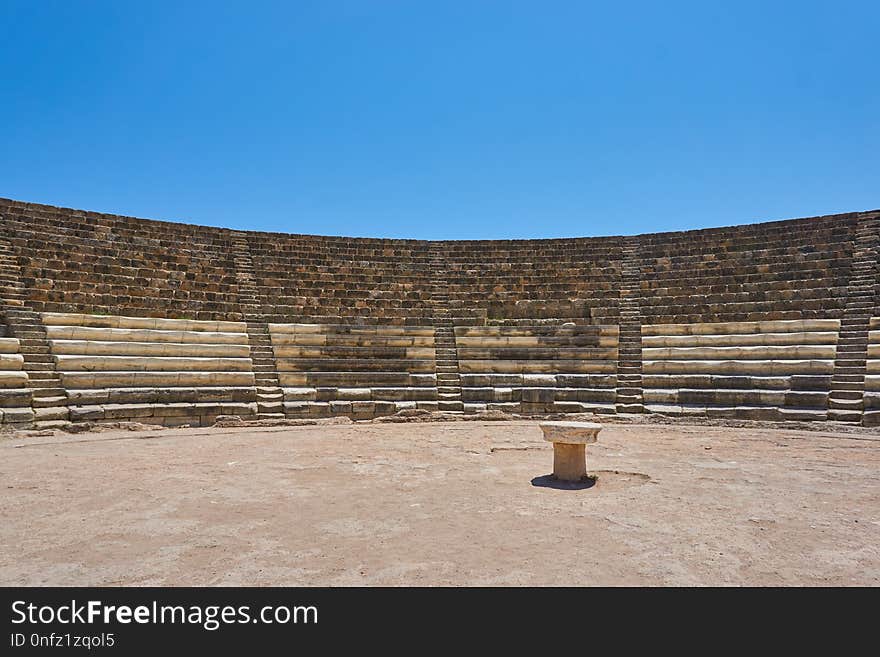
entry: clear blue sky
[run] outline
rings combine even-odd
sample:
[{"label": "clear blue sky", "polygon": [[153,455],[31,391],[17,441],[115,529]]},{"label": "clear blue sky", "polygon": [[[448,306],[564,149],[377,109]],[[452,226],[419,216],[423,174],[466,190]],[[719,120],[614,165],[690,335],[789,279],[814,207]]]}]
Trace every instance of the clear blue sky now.
[{"label": "clear blue sky", "polygon": [[314,2],[163,2],[0,0],[0,196],[100,211],[242,229],[434,239],[544,237],[622,234],[714,226],[877,208],[880,204],[880,6],[877,0],[809,2],[482,2],[324,1]]}]

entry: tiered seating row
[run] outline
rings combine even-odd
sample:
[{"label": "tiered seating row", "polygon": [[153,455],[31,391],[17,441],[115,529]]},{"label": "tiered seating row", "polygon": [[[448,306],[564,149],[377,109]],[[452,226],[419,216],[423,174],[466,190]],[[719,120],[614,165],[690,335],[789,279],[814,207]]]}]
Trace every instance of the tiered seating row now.
[{"label": "tiered seating row", "polygon": [[0,337],[0,425],[7,424],[14,427],[21,426],[27,426],[34,420],[34,413],[32,409],[32,394],[29,388],[29,378],[27,372],[22,371],[23,357],[20,353],[20,343],[18,339],[10,337]]},{"label": "tiered seating row", "polygon": [[241,319],[234,253],[229,230],[139,219],[0,200],[0,209],[8,236],[19,257],[22,281],[31,310],[163,317],[174,316],[198,319]]},{"label": "tiered seating row", "polygon": [[675,415],[701,415],[772,420],[794,419],[801,420],[825,419],[834,365],[839,319],[642,325],[642,363],[643,393],[646,409],[652,412]]},{"label": "tiered seating row", "polygon": [[853,214],[716,229],[640,235],[641,309],[644,324],[837,318],[842,317],[853,252],[852,237],[857,216]]},{"label": "tiered seating row", "polygon": [[300,320],[324,323],[367,322],[409,325],[425,325],[433,316],[433,307],[430,302],[432,271],[429,259],[429,243],[415,240],[386,240],[255,233],[249,233],[248,238],[263,313],[280,323]]},{"label": "tiered seating row", "polygon": [[44,313],[43,318],[56,368],[67,394],[71,420],[109,421],[118,420],[135,420],[172,426],[183,424],[205,425],[213,423],[217,415],[228,414],[250,417],[256,414],[256,390],[245,323],[238,322],[182,320],[58,313]]},{"label": "tiered seating row", "polygon": [[437,383],[435,368],[434,328],[429,326],[290,324],[272,323],[269,329],[284,397],[284,412],[289,417],[322,417],[337,415],[365,418],[394,413],[405,408],[437,409]]},{"label": "tiered seating row", "polygon": [[462,397],[466,411],[494,410],[529,413],[556,412],[613,412],[616,392],[616,373],[618,326],[608,326],[566,324],[502,325],[455,328]]},{"label": "tiered seating row", "polygon": [[450,313],[455,318],[502,319],[516,318],[531,319],[565,318],[578,319],[588,318],[595,323],[617,322],[622,251],[620,238],[592,238],[584,239],[498,241],[460,241],[443,243]]}]

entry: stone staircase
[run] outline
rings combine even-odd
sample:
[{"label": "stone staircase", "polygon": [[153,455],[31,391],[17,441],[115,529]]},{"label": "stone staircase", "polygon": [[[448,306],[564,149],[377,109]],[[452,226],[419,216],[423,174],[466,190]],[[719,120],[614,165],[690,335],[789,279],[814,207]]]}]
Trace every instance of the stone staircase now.
[{"label": "stone staircase", "polygon": [[622,271],[620,293],[620,309],[617,378],[617,391],[615,403],[616,413],[645,413],[642,387],[641,322],[641,313],[639,301],[641,273],[638,261],[639,245],[637,237],[626,237],[622,247],[623,258],[621,263]]},{"label": "stone staircase", "polygon": [[869,325],[875,307],[875,286],[877,282],[878,265],[877,260],[880,255],[880,215],[867,215],[860,218],[856,232],[851,274],[844,313],[841,322],[828,407],[828,420],[859,423],[863,419],[865,381]]},{"label": "stone staircase", "polygon": [[15,308],[5,308],[4,312],[8,329],[12,337],[18,338],[20,342],[20,351],[24,359],[23,370],[27,372],[32,395],[32,404],[34,412],[34,423],[37,428],[52,428],[66,425],[69,418],[68,399],[59,375],[56,371],[45,329],[38,313],[32,311]]},{"label": "stone staircase", "polygon": [[232,236],[236,274],[239,290],[239,301],[247,328],[252,363],[255,376],[258,411],[258,419],[284,418],[283,399],[283,392],[280,386],[274,352],[268,328],[268,322],[264,322],[257,294],[253,263],[250,253],[246,233],[234,232]]},{"label": "stone staircase", "polygon": [[69,417],[67,396],[55,367],[44,327],[38,313],[26,309],[22,284],[19,280],[20,269],[14,258],[12,245],[4,238],[0,238],[0,304],[5,321],[4,333],[19,339],[21,353],[24,359],[23,370],[27,372],[31,389],[35,427],[48,428],[65,425]]},{"label": "stone staircase", "polygon": [[431,302],[433,306],[435,333],[435,356],[438,397],[438,410],[448,412],[463,412],[464,408],[461,395],[461,387],[453,319],[450,315],[447,279],[445,275],[445,260],[439,245],[431,245],[430,264],[432,272],[431,291]]},{"label": "stone staircase", "polygon": [[15,261],[13,247],[7,239],[0,237],[0,302],[4,308],[21,308],[24,304],[24,285],[20,281],[20,270],[18,265]]}]

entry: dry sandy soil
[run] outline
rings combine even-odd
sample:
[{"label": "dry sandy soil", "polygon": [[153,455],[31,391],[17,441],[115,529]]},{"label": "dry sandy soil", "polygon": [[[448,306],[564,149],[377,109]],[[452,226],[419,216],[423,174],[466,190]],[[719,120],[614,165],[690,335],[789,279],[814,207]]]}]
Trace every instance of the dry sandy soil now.
[{"label": "dry sandy soil", "polygon": [[0,439],[0,585],[880,585],[880,433],[854,435],[784,430],[689,426],[607,426],[588,450],[588,469],[599,476],[596,486],[574,491],[545,486],[553,454],[534,421],[351,425],[232,429],[193,429]]}]

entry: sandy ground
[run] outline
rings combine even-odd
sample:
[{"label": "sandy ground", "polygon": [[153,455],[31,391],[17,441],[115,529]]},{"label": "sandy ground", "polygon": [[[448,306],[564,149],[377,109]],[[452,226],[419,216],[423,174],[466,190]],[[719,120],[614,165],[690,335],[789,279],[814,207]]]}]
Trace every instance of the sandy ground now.
[{"label": "sandy ground", "polygon": [[3,439],[0,443],[0,585],[880,585],[880,434],[854,436],[784,430],[685,426],[607,426],[588,450],[588,468],[600,478],[591,489],[565,490],[541,485],[552,468],[552,451],[534,422],[451,423],[314,426],[261,429],[196,429]]}]

